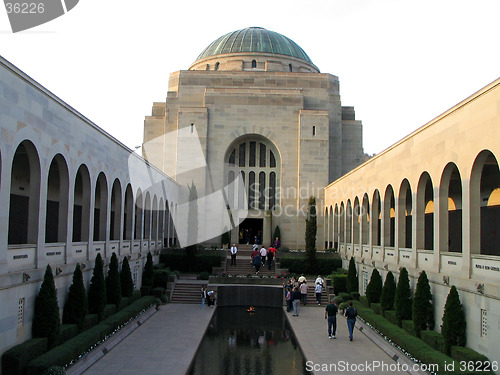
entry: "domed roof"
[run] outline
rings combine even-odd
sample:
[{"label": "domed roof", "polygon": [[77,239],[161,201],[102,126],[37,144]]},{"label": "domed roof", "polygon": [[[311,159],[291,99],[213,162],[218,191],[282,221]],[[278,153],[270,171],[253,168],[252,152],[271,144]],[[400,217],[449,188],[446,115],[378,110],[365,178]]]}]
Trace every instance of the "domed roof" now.
[{"label": "domed roof", "polygon": [[250,27],[244,29],[231,32],[220,37],[213,42],[198,56],[197,60],[220,54],[237,53],[245,52],[254,53],[269,53],[290,56],[304,60],[312,64],[311,60],[301,47],[297,45],[294,41],[276,32],[270,31],[260,27]]}]

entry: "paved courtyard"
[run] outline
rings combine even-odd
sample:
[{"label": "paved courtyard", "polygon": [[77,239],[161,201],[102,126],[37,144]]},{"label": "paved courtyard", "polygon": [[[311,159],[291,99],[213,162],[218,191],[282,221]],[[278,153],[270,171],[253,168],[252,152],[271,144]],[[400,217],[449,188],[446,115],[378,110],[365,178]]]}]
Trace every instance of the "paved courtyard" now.
[{"label": "paved courtyard", "polygon": [[[184,375],[187,371],[204,334],[215,309],[209,308],[201,309],[199,305],[187,304],[170,304],[159,307],[161,309],[85,372],[84,375],[113,375],[119,373],[123,375],[157,375]],[[425,374],[420,372],[390,371],[402,367],[405,362],[411,368],[412,364],[370,330],[358,321],[353,342],[349,341],[345,318],[339,315],[338,319],[337,340],[329,339],[327,335],[327,324],[324,318],[324,308],[315,306],[301,307],[300,317],[293,317],[291,313],[287,315],[302,350],[314,374],[346,374],[350,373],[367,374]],[[373,342],[379,339],[378,345]]]}]

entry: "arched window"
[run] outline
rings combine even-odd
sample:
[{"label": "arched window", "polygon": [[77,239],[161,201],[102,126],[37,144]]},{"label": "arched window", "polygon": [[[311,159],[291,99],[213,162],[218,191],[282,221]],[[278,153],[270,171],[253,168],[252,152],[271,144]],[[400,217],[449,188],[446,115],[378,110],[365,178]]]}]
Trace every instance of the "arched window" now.
[{"label": "arched window", "polygon": [[215,71],[218,71],[219,70],[219,66],[221,64],[218,62],[216,62],[215,67]]},{"label": "arched window", "polygon": [[289,71],[292,72],[293,70],[292,64],[289,64]]},{"label": "arched window", "polygon": [[90,177],[88,169],[83,163],[79,168],[76,175],[74,190],[73,222],[73,242],[87,242],[89,238],[90,202]]},{"label": "arched window", "polygon": [[[248,208],[265,210],[272,209],[278,204],[279,178],[280,174],[279,165],[277,161],[278,153],[276,147],[267,139],[257,135],[249,137],[245,137],[241,140],[235,140],[226,152],[226,165],[228,169],[225,175],[225,186],[229,185],[228,198],[228,203],[232,208],[237,204],[239,208],[244,208],[245,198],[243,194],[247,195]],[[243,190],[237,183],[232,186],[231,185],[235,180],[236,176],[241,176],[245,187]],[[249,181],[244,181],[246,176]]]},{"label": "arched window", "polygon": [[131,240],[133,237],[133,232],[132,228],[133,220],[133,196],[132,189],[130,184],[128,184],[125,192],[124,209],[123,235],[123,240]]},{"label": "arched window", "polygon": [[404,179],[401,185],[399,194],[398,207],[398,211],[397,211],[399,227],[398,230],[398,240],[400,244],[400,247],[407,248],[412,248],[412,217],[413,213],[412,196],[411,188],[409,183],[407,179]]},{"label": "arched window", "polygon": [[417,192],[417,248],[420,249],[433,250],[434,232],[434,191],[432,181],[428,173],[424,172],[420,178],[418,185]]},{"label": "arched window", "polygon": [[68,189],[69,184],[67,164],[62,155],[58,154],[52,160],[49,170],[47,185],[47,202],[46,213],[45,242],[49,243],[62,242],[66,240],[68,212]]},{"label": "arched window", "polygon": [[394,191],[391,185],[389,185],[386,190],[383,203],[384,229],[384,246],[393,247],[395,246],[395,204]]},{"label": "arched window", "polygon": [[256,60],[252,60],[252,69],[257,67],[257,64]]},{"label": "arched window", "polygon": [[107,181],[105,176],[103,172],[101,172],[98,177],[96,184],[95,191],[94,218],[94,232],[93,237],[94,241],[106,241],[106,230],[107,208],[107,198],[108,194],[107,185]]},{"label": "arched window", "polygon": [[112,187],[111,198],[110,226],[110,240],[117,240],[120,238],[121,216],[121,204],[122,198],[121,185],[119,180],[115,179]]}]

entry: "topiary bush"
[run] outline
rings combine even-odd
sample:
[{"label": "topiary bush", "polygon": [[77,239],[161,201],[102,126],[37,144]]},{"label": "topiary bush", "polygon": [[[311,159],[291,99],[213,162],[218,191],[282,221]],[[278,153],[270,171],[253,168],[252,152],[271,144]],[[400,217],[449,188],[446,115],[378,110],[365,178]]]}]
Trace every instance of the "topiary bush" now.
[{"label": "topiary bush", "polygon": [[417,336],[414,326],[413,320],[403,320],[402,323],[402,327],[405,331],[411,335],[416,336]]},{"label": "topiary bush", "polygon": [[450,354],[452,346],[465,346],[466,340],[466,323],[463,308],[456,288],[453,284],[451,288],[446,301],[443,317],[443,323],[441,327],[441,332],[444,339],[444,349],[446,354]]},{"label": "topiary bush", "polygon": [[348,270],[347,283],[346,287],[348,292],[359,292],[359,282],[357,274],[355,262],[354,257],[351,257],[349,264]]},{"label": "topiary bush", "polygon": [[367,296],[360,296],[359,302],[365,307],[368,308],[370,307],[370,305],[367,298],[365,297]]},{"label": "topiary bush", "polygon": [[[317,224],[316,204],[316,200],[314,196],[310,196],[308,203],[308,209],[306,221],[305,234],[305,240],[306,262],[306,273],[313,274],[316,270],[316,246]],[[330,270],[327,274],[332,271]]]},{"label": "topiary bush", "polygon": [[59,338],[57,344],[58,345],[59,345],[67,341],[72,338],[78,334],[80,330],[77,324],[62,324],[60,330]]},{"label": "topiary bush", "polygon": [[389,321],[394,324],[397,325],[398,325],[398,322],[396,316],[396,312],[393,310],[385,310],[382,315]]},{"label": "topiary bush", "polygon": [[42,284],[39,292],[35,300],[34,313],[34,317],[32,325],[32,334],[34,338],[43,337],[48,337],[48,347],[50,348],[56,345],[58,339],[61,322],[60,319],[59,310],[55,285],[51,267],[47,265]]},{"label": "topiary bush", "polygon": [[434,328],[434,313],[432,301],[432,295],[428,279],[425,271],[422,271],[419,276],[416,288],[412,305],[412,316],[415,332],[418,338],[421,331]]},{"label": "topiary bush", "polygon": [[380,302],[380,297],[382,290],[382,280],[380,275],[377,269],[374,269],[373,271],[366,289],[366,296],[367,298],[369,303],[376,303]]},{"label": "topiary bush", "polygon": [[97,253],[95,260],[95,264],[88,292],[88,297],[89,313],[98,315],[99,319],[101,319],[104,308],[106,304],[106,286],[104,276],[104,271],[103,262],[100,253]]},{"label": "topiary bush", "polygon": [[153,263],[152,256],[151,252],[148,252],[147,257],[142,276],[142,286],[145,287],[152,287],[154,278]]},{"label": "topiary bush", "polygon": [[400,273],[396,290],[394,306],[395,306],[396,316],[399,325],[401,328],[402,320],[406,320],[411,319],[412,309],[412,305],[410,284],[408,272],[403,266]]},{"label": "topiary bush", "polygon": [[444,339],[441,333],[434,331],[429,330],[425,331],[421,331],[421,339],[429,345],[435,349],[441,352],[444,352]]},{"label": "topiary bush", "polygon": [[388,310],[394,310],[394,301],[396,288],[396,284],[393,273],[389,271],[386,277],[382,290],[380,302],[381,302],[381,307],[382,313]]},{"label": "topiary bush", "polygon": [[343,274],[338,274],[337,273],[329,275],[329,277],[332,281],[332,283],[335,294],[339,295],[341,293],[346,293],[347,291],[347,275]]},{"label": "topiary bush", "polygon": [[356,300],[358,300],[359,302],[360,297],[360,293],[356,292],[351,292],[350,295],[351,299]]},{"label": "topiary bush", "polygon": [[381,308],[381,304],[379,303],[372,303],[371,302],[370,307],[376,314],[381,315],[382,315]]},{"label": "topiary bush", "polygon": [[130,268],[130,267],[127,255],[123,260],[122,267],[120,274],[120,278],[121,290],[122,297],[131,297],[134,289],[134,285]]},{"label": "topiary bush", "polygon": [[1,373],[4,375],[16,375],[23,374],[25,369],[30,361],[40,356],[48,351],[48,340],[45,336],[44,338],[37,338],[31,339],[13,347],[4,352],[2,356],[1,367],[2,368]]},{"label": "topiary bush", "polygon": [[108,304],[113,304],[117,306],[119,305],[121,298],[121,285],[119,269],[118,260],[116,255],[117,254],[113,252],[111,257],[106,280],[106,295]]},{"label": "topiary bush", "polygon": [[83,323],[85,316],[88,312],[88,300],[83,279],[83,277],[79,263],[77,263],[74,270],[72,283],[69,289],[67,299],[63,309],[63,324],[76,324],[80,330],[83,326]]}]

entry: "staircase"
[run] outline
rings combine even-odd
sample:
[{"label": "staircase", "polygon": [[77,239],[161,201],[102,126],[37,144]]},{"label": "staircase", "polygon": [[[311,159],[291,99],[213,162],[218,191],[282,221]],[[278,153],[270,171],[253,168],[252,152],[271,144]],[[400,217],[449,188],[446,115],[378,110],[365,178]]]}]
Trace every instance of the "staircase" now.
[{"label": "staircase", "polygon": [[[227,251],[226,264],[226,273],[233,275],[242,275],[255,274],[255,268],[251,264],[252,245],[239,245],[237,254],[236,259],[236,266],[231,266],[231,259],[230,250]],[[268,270],[267,264],[260,267],[259,275],[271,276],[275,276],[275,266],[274,261],[271,270]]]},{"label": "staircase", "polygon": [[[176,281],[171,297],[171,303],[197,304],[201,304],[201,289],[203,285],[207,285],[209,281],[197,280],[186,280],[180,279]],[[207,291],[211,289],[208,287]]]}]

